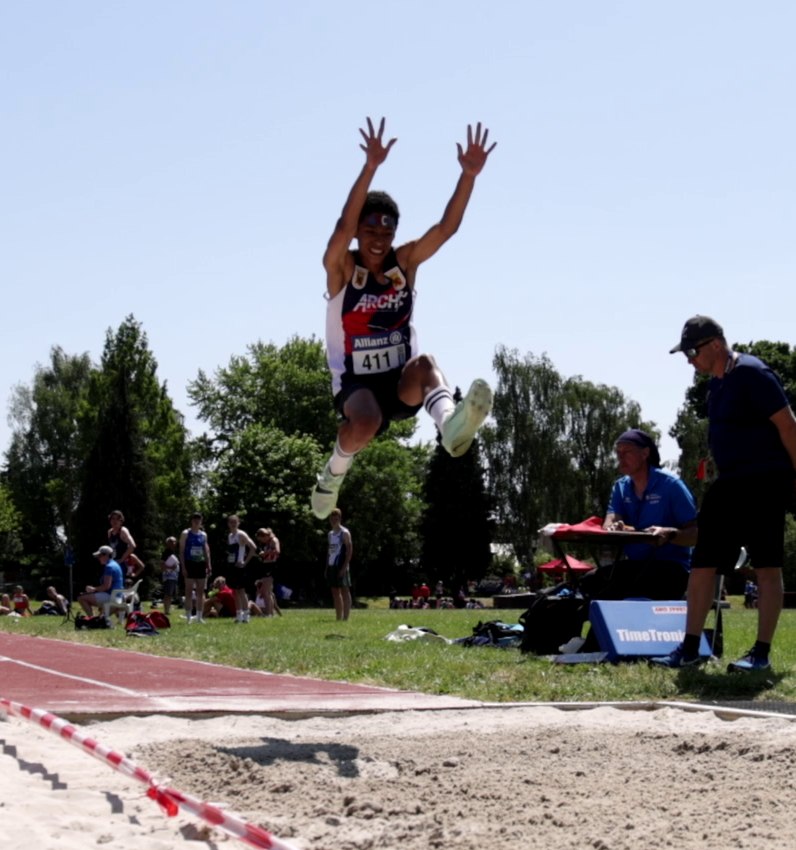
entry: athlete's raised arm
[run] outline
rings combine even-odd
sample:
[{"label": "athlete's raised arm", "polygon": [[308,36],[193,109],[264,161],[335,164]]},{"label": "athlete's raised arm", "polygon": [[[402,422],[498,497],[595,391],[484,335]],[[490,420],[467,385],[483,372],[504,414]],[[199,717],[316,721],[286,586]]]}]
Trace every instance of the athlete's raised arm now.
[{"label": "athlete's raised arm", "polygon": [[401,247],[398,251],[398,257],[400,264],[410,272],[414,271],[418,265],[434,255],[444,243],[456,233],[461,223],[477,177],[483,169],[489,155],[498,143],[494,142],[487,148],[489,130],[478,122],[474,132],[471,124],[467,128],[467,146],[465,150],[457,142],[457,155],[462,171],[452,195],[439,222],[431,227],[422,237]]},{"label": "athlete's raised arm", "polygon": [[334,296],[345,285],[347,274],[346,263],[350,244],[357,231],[359,216],[365,201],[370,184],[377,169],[383,163],[396,139],[392,138],[385,144],[383,140],[385,119],[381,118],[377,132],[370,117],[367,117],[367,132],[360,128],[360,133],[364,141],[360,146],[366,155],[366,160],[360,173],[352,186],[323,257],[323,265],[327,272],[327,287],[330,295]]}]

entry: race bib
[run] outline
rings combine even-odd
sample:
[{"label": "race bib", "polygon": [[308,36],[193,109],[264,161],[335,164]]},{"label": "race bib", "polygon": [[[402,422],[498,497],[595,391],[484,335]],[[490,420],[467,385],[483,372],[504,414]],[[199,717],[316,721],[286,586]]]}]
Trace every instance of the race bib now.
[{"label": "race bib", "polygon": [[384,335],[354,337],[352,341],[352,364],[354,373],[358,375],[369,375],[378,374],[401,368],[405,365],[407,348],[403,334],[399,331],[394,331]]},{"label": "race bib", "polygon": [[204,557],[205,555],[203,546],[191,546],[189,552],[190,560],[199,562],[204,561]]}]

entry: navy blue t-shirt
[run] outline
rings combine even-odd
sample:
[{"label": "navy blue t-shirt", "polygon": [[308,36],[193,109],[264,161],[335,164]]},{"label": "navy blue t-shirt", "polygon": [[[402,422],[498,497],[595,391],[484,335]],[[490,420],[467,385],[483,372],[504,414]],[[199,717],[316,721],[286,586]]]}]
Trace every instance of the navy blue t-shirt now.
[{"label": "navy blue t-shirt", "polygon": [[788,400],[778,376],[761,360],[751,355],[743,353],[738,355],[734,368],[721,378],[712,378],[709,385],[708,404],[709,429],[708,440],[720,479],[776,472],[793,473],[792,463],[782,443],[776,426],[770,421],[770,417],[788,405]]}]

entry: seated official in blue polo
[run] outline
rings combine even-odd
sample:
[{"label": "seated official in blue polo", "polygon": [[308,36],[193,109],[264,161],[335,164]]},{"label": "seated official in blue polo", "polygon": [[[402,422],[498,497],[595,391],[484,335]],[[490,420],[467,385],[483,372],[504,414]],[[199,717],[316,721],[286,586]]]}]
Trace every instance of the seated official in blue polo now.
[{"label": "seated official in blue polo", "polygon": [[614,484],[603,526],[607,530],[633,530],[649,532],[654,536],[654,543],[627,543],[620,559],[612,565],[600,567],[580,579],[580,589],[586,598],[619,600],[629,598],[647,598],[655,600],[680,600],[686,591],[692,549],[697,539],[697,508],[693,496],[683,481],[671,472],[660,468],[660,455],[654,440],[644,431],[633,428],[620,435],[615,444],[619,470],[622,475]]}]

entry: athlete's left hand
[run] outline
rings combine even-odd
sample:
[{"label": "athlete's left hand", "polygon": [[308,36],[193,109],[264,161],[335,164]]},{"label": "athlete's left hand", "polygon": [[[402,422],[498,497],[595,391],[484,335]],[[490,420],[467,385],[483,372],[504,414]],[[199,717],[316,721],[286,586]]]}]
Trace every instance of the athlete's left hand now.
[{"label": "athlete's left hand", "polygon": [[458,159],[464,174],[474,177],[480,173],[484,166],[488,156],[498,143],[493,142],[490,148],[486,148],[489,130],[484,127],[482,135],[482,126],[479,121],[476,126],[475,136],[473,136],[472,124],[467,126],[467,149],[463,150],[462,145],[457,143]]}]

